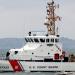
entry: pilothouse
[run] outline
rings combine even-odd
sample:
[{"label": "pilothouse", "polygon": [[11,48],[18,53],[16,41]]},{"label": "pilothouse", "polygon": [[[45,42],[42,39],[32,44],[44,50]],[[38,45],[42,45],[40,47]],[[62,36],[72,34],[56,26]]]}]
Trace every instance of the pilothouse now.
[{"label": "pilothouse", "polygon": [[54,61],[61,61],[61,58],[60,58],[62,54],[62,46],[59,42],[59,36],[57,32],[56,34],[56,28],[55,21],[56,23],[57,19],[60,19],[60,17],[55,15],[55,11],[56,7],[54,3],[54,1],[50,2],[48,2],[47,5],[47,13],[46,20],[44,24],[45,26],[46,24],[47,29],[47,33],[42,35],[38,35],[38,34],[42,34],[42,32],[35,32],[37,33],[33,32],[29,32],[29,36],[26,36],[25,38],[25,42],[26,42],[25,46],[20,49],[11,49],[8,53],[8,54],[7,58],[17,60],[33,61],[44,61],[45,63],[45,61],[49,62]]}]

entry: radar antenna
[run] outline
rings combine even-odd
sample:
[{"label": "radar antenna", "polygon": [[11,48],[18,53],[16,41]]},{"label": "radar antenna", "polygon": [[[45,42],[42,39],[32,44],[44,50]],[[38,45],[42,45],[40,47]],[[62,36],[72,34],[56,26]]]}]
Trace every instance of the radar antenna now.
[{"label": "radar antenna", "polygon": [[57,7],[58,6],[59,9],[59,5],[57,5],[56,6],[53,0],[51,1],[53,2],[48,2],[47,5],[46,9],[47,7],[47,14],[46,19],[44,25],[48,26],[47,27],[48,35],[56,35],[56,33],[55,22],[58,20],[60,20],[60,17],[58,16],[56,16],[55,11]]}]

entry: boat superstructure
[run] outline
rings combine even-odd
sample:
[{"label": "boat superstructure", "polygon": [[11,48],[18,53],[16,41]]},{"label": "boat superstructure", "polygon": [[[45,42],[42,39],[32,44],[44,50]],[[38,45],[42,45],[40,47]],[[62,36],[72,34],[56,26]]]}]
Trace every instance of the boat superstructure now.
[{"label": "boat superstructure", "polygon": [[[63,52],[62,48],[62,44],[60,43],[59,38],[60,38],[58,32],[58,26],[56,25],[56,21],[61,19],[58,15],[57,17],[55,13],[56,7],[56,6],[53,0],[51,1],[53,2],[48,2],[47,5],[47,14],[46,19],[44,24],[47,28],[47,33],[46,33],[42,35],[42,32],[30,32],[29,31],[28,36],[25,37],[25,42],[26,42],[25,46],[21,47],[23,48],[17,49],[11,49],[7,52],[6,56],[6,60],[0,60],[0,71],[62,71],[60,70],[69,71],[75,71],[75,63],[73,62],[69,62],[68,63],[69,59],[65,54],[65,52]],[[60,6],[58,5],[57,5],[58,7]]]},{"label": "boat superstructure", "polygon": [[29,60],[34,61],[39,61],[37,60],[42,61],[47,61],[45,60],[49,61],[53,60],[54,61],[59,61],[62,59],[60,58],[62,54],[62,46],[59,42],[59,36],[57,32],[56,34],[56,29],[57,29],[55,25],[55,23],[60,17],[55,15],[55,9],[56,7],[53,0],[52,2],[48,2],[47,5],[47,13],[46,20],[44,24],[45,25],[47,26],[47,30],[48,30],[46,34],[42,35],[37,35],[43,33],[41,32],[35,32],[37,33],[33,32],[29,32],[29,35],[25,37],[25,42],[26,42],[25,46],[20,49],[12,49],[7,53],[10,54],[6,57],[9,58],[11,61],[11,59],[18,60],[26,60],[31,61]]}]

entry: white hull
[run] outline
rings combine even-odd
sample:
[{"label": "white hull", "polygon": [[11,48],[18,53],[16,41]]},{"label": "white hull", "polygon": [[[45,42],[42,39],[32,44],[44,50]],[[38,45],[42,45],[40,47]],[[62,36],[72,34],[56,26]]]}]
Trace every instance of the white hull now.
[{"label": "white hull", "polygon": [[73,71],[71,72],[75,71],[75,62],[32,62],[28,61],[30,62],[25,61],[21,61],[11,60],[0,60],[0,72],[5,72],[3,71],[8,72],[13,71],[11,72],[20,71],[24,71],[28,72],[35,71],[51,71],[49,72],[54,71]]}]

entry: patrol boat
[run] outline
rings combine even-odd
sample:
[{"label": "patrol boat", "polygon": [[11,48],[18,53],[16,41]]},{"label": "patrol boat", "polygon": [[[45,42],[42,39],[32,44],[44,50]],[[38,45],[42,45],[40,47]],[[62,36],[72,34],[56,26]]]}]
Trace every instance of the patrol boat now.
[{"label": "patrol boat", "polygon": [[6,57],[6,59],[4,60],[0,60],[0,72],[14,72],[18,71],[33,72],[39,71],[41,72],[46,71],[44,72],[48,71],[50,72],[57,71],[75,71],[75,62],[71,62],[70,63],[69,58],[70,57],[66,56],[65,52],[63,52],[62,45],[59,40],[60,37],[58,33],[58,25],[56,25],[56,21],[61,19],[58,15],[57,17],[55,13],[56,7],[59,7],[59,5],[55,5],[55,2],[52,0],[52,1],[47,3],[47,14],[46,19],[44,24],[47,28],[47,33],[45,34],[42,32],[29,32],[29,35],[25,37],[25,42],[26,42],[25,46],[19,49],[11,49],[7,52]]}]

